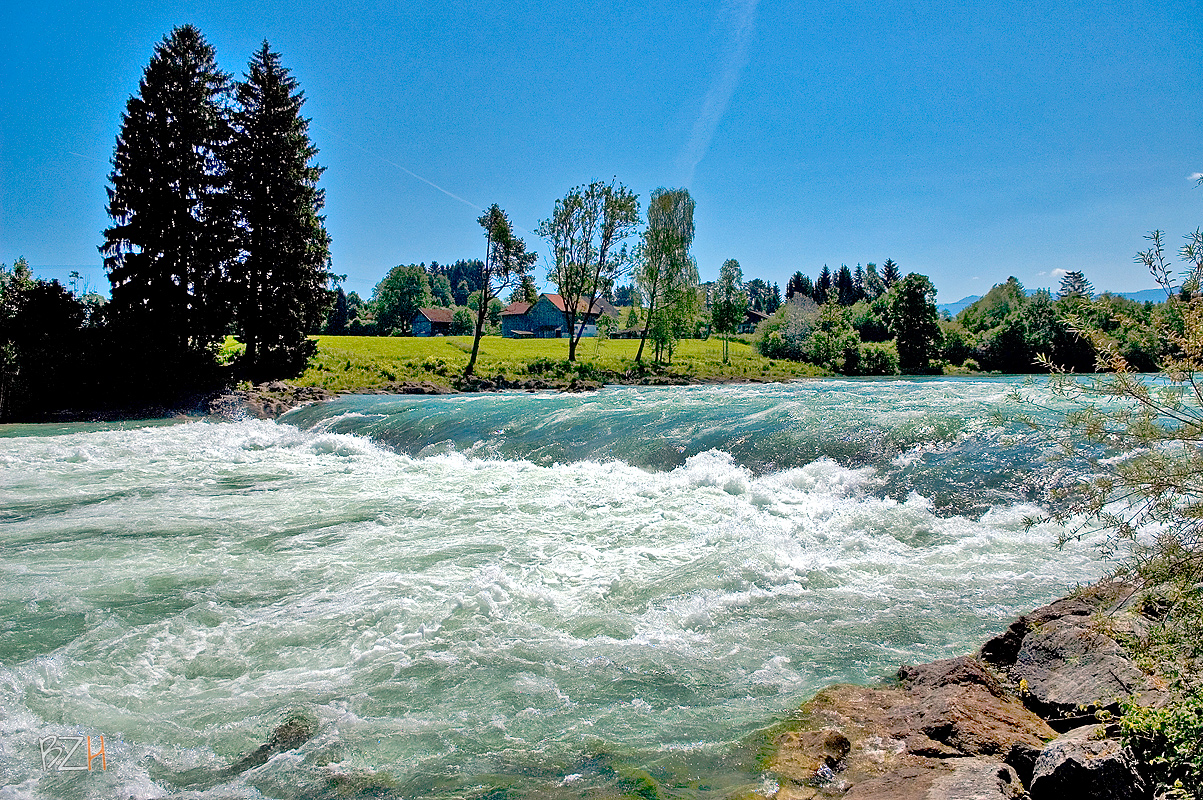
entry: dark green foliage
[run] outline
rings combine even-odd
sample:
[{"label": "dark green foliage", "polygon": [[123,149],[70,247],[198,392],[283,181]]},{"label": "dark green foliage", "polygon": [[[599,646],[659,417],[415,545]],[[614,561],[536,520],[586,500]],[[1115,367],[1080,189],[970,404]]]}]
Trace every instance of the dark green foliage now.
[{"label": "dark green foliage", "polygon": [[834,372],[845,374],[859,374],[859,364],[861,340],[852,327],[843,309],[835,303],[829,303],[820,309],[813,323],[813,329],[803,345],[804,359]]},{"label": "dark green foliage", "polygon": [[430,279],[432,301],[436,306],[445,308],[453,306],[453,295],[449,278],[445,274],[433,273]]},{"label": "dark green foliage", "polygon": [[803,287],[809,283],[809,279],[801,271],[797,271],[791,276],[787,282],[786,293],[786,299],[788,300],[798,293],[803,293],[810,294],[804,291]]},{"label": "dark green foliage", "polygon": [[900,279],[901,275],[898,266],[891,259],[887,259],[882,266],[881,279],[885,290],[887,291],[893,287]]},{"label": "dark green foliage", "polygon": [[765,307],[766,313],[775,313],[778,308],[780,308],[782,301],[780,287],[774,282],[770,287]]},{"label": "dark green foliage", "polygon": [[938,357],[941,341],[939,318],[935,303],[936,295],[935,287],[926,276],[910,273],[892,287],[889,293],[889,321],[897,346],[900,370],[905,374],[926,374],[932,370],[931,359]]},{"label": "dark green foliage", "polygon": [[758,278],[754,278],[745,283],[745,287],[749,300],[750,308],[766,313],[775,313],[767,310],[772,301],[771,297],[772,293],[772,287],[762,279]]},{"label": "dark green foliage", "polygon": [[335,292],[335,299],[327,318],[325,327],[323,332],[329,335],[345,335],[350,320],[347,294],[340,285]]},{"label": "dark green foliage", "polygon": [[253,378],[292,374],[301,371],[315,347],[305,334],[321,320],[329,306],[328,281],[329,238],[319,213],[324,204],[324,191],[316,187],[324,168],[310,164],[317,151],[308,138],[308,121],[299,115],[305,99],[296,82],[265,41],[249,63],[246,79],[236,85],[237,107],[232,116],[234,134],[227,155],[239,225],[240,257],[230,266],[228,287],[238,337],[246,347],[241,367]]},{"label": "dark green foliage", "polygon": [[886,342],[892,338],[887,320],[888,314],[888,308],[884,299],[880,299],[873,302],[862,300],[852,305],[848,310],[848,316],[852,326],[857,332],[861,340],[865,342]]},{"label": "dark green foliage", "polygon": [[224,270],[234,254],[234,214],[229,175],[223,156],[232,135],[224,109],[228,95],[229,77],[217,68],[214,51],[195,27],[185,26],[174,29],[156,48],[135,95],[129,99],[113,157],[107,210],[114,224],[106,230],[101,248],[112,287],[111,313],[114,322],[139,349],[127,361],[133,372],[141,365],[203,358],[225,335],[229,318]]},{"label": "dark green foliage", "polygon": [[16,261],[11,271],[0,263],[0,421],[15,418],[27,411],[58,406],[65,401],[69,403],[87,402],[88,398],[80,397],[78,390],[84,382],[85,357],[85,306],[57,282],[34,281],[24,258]]},{"label": "dark green foliage", "polygon": [[374,287],[372,305],[380,335],[409,335],[412,330],[412,320],[418,309],[431,307],[432,299],[426,270],[418,265],[397,265]]},{"label": "dark green foliage", "polygon": [[472,292],[480,290],[480,276],[484,263],[477,259],[457,261],[450,265],[431,264],[429,271],[432,277],[442,275],[446,277],[450,285],[452,294],[452,305],[459,306],[466,305],[468,295]]},{"label": "dark green foliage", "polygon": [[966,361],[974,352],[975,341],[972,335],[957,321],[942,319],[939,323],[942,335],[943,347],[941,358],[951,364],[958,366],[964,365]]},{"label": "dark green foliage", "polygon": [[1155,708],[1132,704],[1124,706],[1124,713],[1120,720],[1122,739],[1159,790],[1168,790],[1177,786],[1191,794],[1158,794],[1159,797],[1203,797],[1203,691],[1197,688],[1175,703]]},{"label": "dark green foliage", "polygon": [[1070,297],[1079,297],[1089,299],[1093,296],[1093,287],[1090,281],[1086,279],[1082,271],[1069,271],[1061,279],[1058,294],[1059,299]]},{"label": "dark green foliage", "polygon": [[450,334],[458,336],[467,335],[473,333],[474,323],[474,316],[470,310],[466,307],[458,307],[453,313],[450,330]]},{"label": "dark green foliage", "polygon": [[1026,302],[1026,295],[1022,284],[1012,276],[1005,283],[996,285],[985,295],[958,314],[957,319],[967,330],[977,333],[1001,325],[1007,316],[1019,311]]},{"label": "dark green foliage", "polygon": [[866,283],[866,277],[864,269],[861,264],[858,263],[853,274],[853,283],[856,299],[858,302],[867,298]]},{"label": "dark green foliage", "polygon": [[885,376],[898,374],[900,370],[897,349],[893,342],[865,342],[860,345],[859,352],[859,360],[855,374],[869,376]]},{"label": "dark green foliage", "polygon": [[866,299],[875,300],[883,295],[886,291],[886,287],[881,277],[878,273],[875,263],[870,262],[866,265],[865,272],[864,286]]},{"label": "dark green foliage", "polygon": [[851,271],[846,264],[841,266],[835,277],[835,291],[837,303],[842,306],[850,306],[857,301],[858,297]]},{"label": "dark green foliage", "polygon": [[815,282],[813,298],[815,302],[820,305],[824,305],[832,294],[833,284],[832,274],[828,266],[825,264],[819,276]]},{"label": "dark green foliage", "polygon": [[633,284],[623,284],[616,287],[614,291],[614,304],[619,307],[626,307],[634,305],[634,301],[635,288]]},{"label": "dark green foliage", "polygon": [[[1106,293],[1094,299],[1074,293],[1055,300],[1047,290],[1039,290],[1028,297],[1019,281],[1012,277],[1005,283],[994,286],[987,294],[958,315],[957,322],[974,344],[972,356],[982,369],[1010,373],[1045,372],[1051,366],[1078,372],[1093,372],[1098,351],[1089,338],[1077,335],[1067,320],[1071,317],[1104,335],[1129,366],[1140,371],[1154,371],[1167,346],[1158,319],[1166,307],[1142,304]],[[956,362],[950,352],[949,360]]]}]

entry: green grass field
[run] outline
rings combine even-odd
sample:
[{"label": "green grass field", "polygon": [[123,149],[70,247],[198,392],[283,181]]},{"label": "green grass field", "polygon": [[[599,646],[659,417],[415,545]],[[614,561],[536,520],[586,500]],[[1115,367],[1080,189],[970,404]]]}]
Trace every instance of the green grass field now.
[{"label": "green grass field", "polygon": [[[324,388],[334,392],[352,392],[379,389],[400,381],[427,381],[446,386],[466,367],[472,344],[472,337],[377,337],[317,336],[318,350],[308,369],[291,383]],[[667,373],[701,379],[749,379],[780,380],[824,374],[811,364],[765,359],[749,345],[735,340],[730,343],[730,363],[722,364],[722,340],[681,340]],[[496,336],[482,338],[475,374],[489,377],[501,374],[511,380],[527,378],[533,374],[528,365],[535,364],[535,370],[553,371],[546,362],[566,361],[569,342],[565,339],[504,339]],[[583,339],[578,348],[578,362],[599,369],[622,373],[633,366],[639,340],[607,340]],[[645,352],[644,363],[650,363],[649,347]]]}]

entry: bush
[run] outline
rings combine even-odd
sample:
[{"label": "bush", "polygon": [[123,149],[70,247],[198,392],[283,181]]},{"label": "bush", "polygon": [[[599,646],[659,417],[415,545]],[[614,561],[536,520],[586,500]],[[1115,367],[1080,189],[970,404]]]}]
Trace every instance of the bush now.
[{"label": "bush", "polygon": [[[1122,739],[1143,766],[1146,776],[1160,790],[1178,788],[1190,793],[1191,797],[1203,797],[1203,695],[1196,689],[1175,703],[1158,709],[1125,704],[1120,722]],[[1158,796],[1165,796],[1158,790]]]},{"label": "bush", "polygon": [[899,374],[899,359],[896,347],[893,342],[871,342],[861,344],[859,350],[859,361],[857,374],[870,376]]},{"label": "bush", "polygon": [[814,327],[814,322],[818,315],[817,307],[811,301],[808,305],[792,300],[779,308],[775,315],[764,321],[757,327],[755,345],[760,354],[771,359],[786,359],[795,361],[808,360],[805,347]]},{"label": "bush", "polygon": [[472,335],[475,330],[475,318],[472,312],[466,307],[459,307],[453,313],[450,331],[452,336]]}]

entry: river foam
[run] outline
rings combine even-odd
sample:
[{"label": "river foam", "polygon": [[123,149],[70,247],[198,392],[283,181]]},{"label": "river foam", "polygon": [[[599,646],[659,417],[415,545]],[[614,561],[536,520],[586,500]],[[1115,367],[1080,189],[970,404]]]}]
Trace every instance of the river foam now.
[{"label": "river foam", "polygon": [[[1021,611],[1101,571],[1090,550],[1055,551],[1056,529],[1025,524],[1038,511],[1017,481],[970,469],[972,457],[1039,470],[1038,451],[994,452],[1003,433],[988,418],[1009,386],[999,383],[840,383],[828,388],[720,387],[701,390],[612,390],[595,397],[523,396],[348,400],[294,412],[285,423],[246,421],[35,432],[0,439],[0,604],[0,760],[10,796],[87,797],[335,797],[358,791],[409,797],[475,796],[504,785],[525,793],[579,793],[582,786],[609,786],[637,766],[697,797],[761,780],[735,755],[740,738],[771,723],[830,680],[875,681],[902,663],[958,655]],[[45,774],[37,742],[75,731],[106,736],[110,769],[102,774]],[[290,710],[317,720],[316,738],[240,775],[219,777],[219,770],[255,749]],[[787,439],[827,453],[776,468],[765,466]],[[539,438],[554,435],[575,445],[576,458],[551,459]]]}]

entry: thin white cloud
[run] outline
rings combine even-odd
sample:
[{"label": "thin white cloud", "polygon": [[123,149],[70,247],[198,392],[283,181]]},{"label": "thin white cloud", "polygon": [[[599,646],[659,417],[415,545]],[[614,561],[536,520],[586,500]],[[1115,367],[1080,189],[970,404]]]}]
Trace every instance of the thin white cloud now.
[{"label": "thin white cloud", "polygon": [[362,145],[338,134],[320,125],[313,126],[336,138],[359,149],[363,152],[387,164],[396,168],[442,193],[478,211],[484,211],[481,207],[459,196],[388,158],[370,150]]},{"label": "thin white cloud", "polygon": [[1062,268],[1056,268],[1051,271],[1050,276],[1055,279],[1058,280],[1069,274],[1069,271]]},{"label": "thin white cloud", "polygon": [[758,0],[729,0],[720,11],[720,16],[728,21],[728,45],[721,68],[705,97],[698,117],[695,122],[689,139],[678,157],[678,161],[686,175],[685,186],[691,185],[697,166],[707,153],[717,128],[727,109],[748,57],[748,50],[753,33]]},{"label": "thin white cloud", "polygon": [[1198,181],[1203,180],[1203,173],[1197,172],[1192,174],[1189,178],[1189,180],[1194,181]]}]

